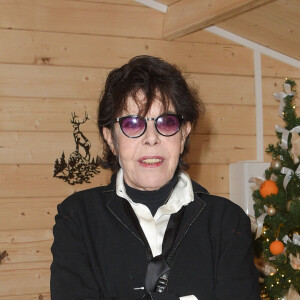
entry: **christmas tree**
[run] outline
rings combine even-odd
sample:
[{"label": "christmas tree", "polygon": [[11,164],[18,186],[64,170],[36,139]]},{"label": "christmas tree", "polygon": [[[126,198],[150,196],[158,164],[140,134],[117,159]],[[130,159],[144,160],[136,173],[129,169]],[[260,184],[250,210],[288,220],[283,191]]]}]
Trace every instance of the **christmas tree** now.
[{"label": "christmas tree", "polygon": [[277,145],[271,144],[267,147],[266,152],[272,156],[272,161],[270,167],[265,172],[263,180],[257,179],[253,194],[256,223],[257,228],[253,241],[255,256],[255,263],[260,272],[261,299],[300,299],[300,162],[300,118],[297,116],[295,106],[295,82],[287,79],[284,84],[284,91],[279,93],[274,94],[275,98],[280,101],[279,112],[285,124],[284,128],[280,126],[276,125],[276,133],[278,140]]}]

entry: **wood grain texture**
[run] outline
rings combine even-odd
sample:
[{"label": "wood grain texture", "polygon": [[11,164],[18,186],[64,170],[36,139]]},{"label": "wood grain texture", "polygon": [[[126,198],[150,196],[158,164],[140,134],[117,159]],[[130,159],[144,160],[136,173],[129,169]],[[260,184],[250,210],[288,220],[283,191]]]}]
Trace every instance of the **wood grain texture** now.
[{"label": "wood grain texture", "polygon": [[[273,58],[269,57],[265,55],[262,55],[261,61],[262,67],[262,76],[265,77],[271,77],[278,78],[283,81],[284,81],[285,78],[290,78],[296,80],[296,79],[300,79],[300,68],[298,68],[289,64],[286,64]],[[291,44],[294,48],[294,43]]]},{"label": "wood grain texture", "polygon": [[58,98],[62,95],[68,95],[68,98],[72,98],[76,99],[85,98],[87,93],[92,99],[96,99],[99,95],[100,91],[104,84],[104,79],[108,74],[109,70],[98,68],[78,68],[66,67],[44,66],[36,66],[0,64],[0,96],[34,97],[54,97]]},{"label": "wood grain texture", "polygon": [[125,5],[139,6],[143,6],[144,5],[137,2],[134,0],[66,0],[68,1],[72,1],[87,2],[104,3],[112,4]]},{"label": "wood grain texture", "polygon": [[12,0],[0,0],[0,28],[54,32],[90,34],[97,35],[105,35],[124,36],[144,38],[160,38],[163,21],[163,14],[152,9],[142,6],[138,6],[118,5],[106,3],[100,3],[73,1],[55,0],[30,0],[26,1]]},{"label": "wood grain texture", "polygon": [[[64,101],[62,98],[68,99],[68,101],[81,99],[85,101],[93,99],[97,102],[105,81],[106,77],[110,69],[72,68],[50,67],[47,72],[47,68],[41,67],[33,68],[33,75],[26,74],[31,77],[31,88],[26,85],[30,79],[24,82],[18,72],[25,72],[30,71],[30,68],[11,65],[7,69],[7,65],[0,65],[0,73],[3,69],[3,86],[0,86],[0,104],[3,109],[11,103],[11,101],[18,100],[23,103],[24,107],[26,108],[28,100],[37,100],[35,99],[26,99],[26,94],[32,95],[28,97],[45,97],[41,99],[45,105],[52,101],[51,96],[43,96],[48,94],[58,98],[55,102]],[[193,73],[184,73],[185,76],[190,85],[199,90],[200,97],[204,103],[223,104],[237,104],[254,105],[255,101],[254,94],[254,86],[253,77],[236,76]],[[81,102],[73,101],[73,105],[78,109],[78,104],[89,105],[94,102]],[[44,80],[38,76],[39,71],[46,73]],[[11,73],[11,78],[5,77]],[[19,89],[14,89],[17,84]],[[13,73],[16,73],[16,77],[14,77]],[[14,96],[14,100],[9,98]]]},{"label": "wood grain texture", "polygon": [[102,185],[106,185],[109,181],[111,176],[110,172],[105,170],[101,170],[100,174],[96,174],[94,178],[91,178],[91,183],[86,183],[79,185],[70,185],[62,180],[53,177],[54,164],[49,165],[0,165],[0,198],[31,197],[65,197],[77,191]]},{"label": "wood grain texture", "polygon": [[215,194],[229,194],[229,172],[228,165],[210,165],[192,164],[188,172],[191,178],[200,184],[207,189],[210,193]]},{"label": "wood grain texture", "polygon": [[230,40],[205,30],[201,30],[194,32],[173,40],[174,41],[181,41],[199,43],[219,44],[226,45],[238,45],[238,44]]},{"label": "wood grain texture", "polygon": [[252,76],[218,75],[214,75],[194,73],[187,73],[186,76],[188,82],[198,90],[200,97],[205,104],[223,104],[246,105],[255,105],[254,83],[254,79]]},{"label": "wood grain texture", "polygon": [[[15,132],[0,132],[0,164],[16,164],[14,163],[23,164],[49,164],[54,163],[57,158],[60,159],[63,151],[67,159],[74,150],[75,152],[76,146],[72,132]],[[90,141],[91,145],[90,153],[92,158],[96,158],[97,155],[102,156],[102,145],[99,140],[99,134],[96,132],[85,133],[84,126],[80,126],[86,138]],[[85,157],[85,151],[80,147],[79,152]]]},{"label": "wood grain texture", "polygon": [[278,0],[244,13],[238,16],[229,19],[216,25],[245,38],[284,54],[299,60],[300,58],[300,42],[299,21],[300,17],[299,2],[298,0]]},{"label": "wood grain texture", "polygon": [[246,105],[225,105],[210,104],[206,105],[207,110],[203,119],[197,126],[194,133],[209,134],[226,134],[249,135],[255,135],[255,126],[249,126],[249,124],[255,124],[255,107]]},{"label": "wood grain texture", "polygon": [[173,4],[169,5],[164,21],[163,38],[168,39],[173,39],[207,27],[232,18],[245,12],[270,2],[270,0],[219,0],[214,1],[204,0],[200,1],[196,0],[181,0]]},{"label": "wood grain texture", "polygon": [[226,74],[253,75],[252,51],[239,45],[217,44],[212,45],[204,43],[193,43],[147,39],[138,39],[119,37],[95,36],[89,35],[40,32],[9,30],[0,30],[0,38],[7,41],[0,55],[0,62],[36,65],[47,65],[60,66],[112,68],[127,63],[129,59],[137,55],[150,55],[160,57],[167,60],[171,63],[176,64],[186,72],[193,72],[213,74]]},{"label": "wood grain texture", "polygon": [[49,267],[51,263],[51,261],[36,261],[34,262],[11,263],[3,263],[1,266],[1,271],[6,272],[6,271],[21,270],[43,269],[49,269]]},{"label": "wood grain texture", "polygon": [[4,296],[0,296],[0,300],[51,300],[50,293],[37,293],[33,294],[21,295],[16,295],[10,296],[8,295]]},{"label": "wood grain texture", "polygon": [[[49,197],[45,198],[41,197],[31,198],[20,197],[18,198],[0,198],[0,205],[1,209],[0,214],[0,225],[1,231],[10,230],[23,230],[27,229],[29,230],[45,228],[51,228],[54,224],[54,218],[57,213],[57,205],[63,201],[65,197]],[[0,250],[4,248],[0,246]],[[0,242],[3,242],[2,238]]]},{"label": "wood grain texture", "polygon": [[52,260],[52,255],[50,251],[51,246],[53,241],[52,229],[31,229],[29,230],[18,230],[0,231],[0,245],[1,249],[5,249],[8,253],[8,257],[5,261],[5,266],[8,268],[9,263],[13,268],[13,264],[17,264],[29,262],[43,262]]},{"label": "wood grain texture", "polygon": [[74,131],[70,122],[72,112],[76,112],[78,116],[83,117],[85,112],[87,112],[91,119],[84,124],[81,129],[85,132],[97,132],[97,113],[98,101],[94,100],[83,100],[54,98],[40,98],[6,97],[0,97],[0,104],[1,108],[0,113],[0,126],[2,130],[23,131],[47,131],[51,132],[64,131],[70,132]]},{"label": "wood grain texture", "polygon": [[[49,293],[50,287],[49,288],[50,276],[50,272],[49,267],[45,268],[35,268],[35,265],[31,262],[31,268],[23,270],[24,269],[18,269],[18,266],[15,266],[16,269],[9,270],[5,270],[0,272],[0,282],[5,283],[0,285],[0,296],[6,296],[38,293],[39,294],[45,293]],[[50,263],[47,264],[50,265]]]},{"label": "wood grain texture", "polygon": [[196,134],[191,136],[191,149],[187,158],[187,163],[200,164],[228,164],[237,162],[243,160],[256,160],[256,140],[255,136],[229,135],[200,135]]}]

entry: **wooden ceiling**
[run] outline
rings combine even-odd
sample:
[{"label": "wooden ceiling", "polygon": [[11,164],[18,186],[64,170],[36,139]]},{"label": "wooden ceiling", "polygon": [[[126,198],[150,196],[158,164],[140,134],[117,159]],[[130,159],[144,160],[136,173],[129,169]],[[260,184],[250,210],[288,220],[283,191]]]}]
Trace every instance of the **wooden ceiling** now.
[{"label": "wooden ceiling", "polygon": [[199,30],[202,30],[212,25],[215,25],[228,31],[261,45],[296,59],[300,61],[300,0],[158,0],[157,2],[167,5],[168,7],[165,17],[164,27],[162,30],[162,37],[169,40],[174,39]]}]

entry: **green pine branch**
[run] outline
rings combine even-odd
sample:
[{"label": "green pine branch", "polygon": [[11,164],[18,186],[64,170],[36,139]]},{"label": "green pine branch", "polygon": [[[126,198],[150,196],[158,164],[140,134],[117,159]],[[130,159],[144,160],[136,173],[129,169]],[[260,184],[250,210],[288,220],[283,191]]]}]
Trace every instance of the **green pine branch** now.
[{"label": "green pine branch", "polygon": [[[271,167],[264,171],[266,180],[272,179],[276,180],[276,184],[278,188],[278,194],[264,197],[261,196],[259,189],[255,190],[253,194],[255,217],[257,218],[263,214],[266,214],[263,224],[263,228],[261,236],[257,239],[253,240],[254,253],[258,257],[262,256],[265,264],[270,264],[277,271],[269,274],[260,274],[264,281],[261,285],[262,290],[269,295],[271,300],[284,297],[288,292],[292,284],[300,293],[300,270],[292,268],[290,261],[290,254],[295,256],[300,250],[300,246],[288,241],[285,245],[285,251],[281,254],[274,256],[270,251],[270,244],[277,239],[282,242],[283,237],[287,236],[292,240],[294,233],[300,234],[300,178],[294,173],[291,177],[286,188],[284,186],[285,174],[281,174],[281,169],[274,169]],[[266,149],[266,153],[270,154],[272,158],[280,161],[283,167],[288,168],[295,171],[299,164],[296,165],[289,152],[292,147],[290,134],[288,140],[288,149],[283,149],[281,145],[282,134],[276,131],[276,136],[279,141],[275,144],[270,144]],[[285,123],[285,129],[289,131],[295,127],[300,125],[300,120],[297,116],[295,108],[295,95],[290,94],[284,98],[283,119]],[[295,88],[296,84],[293,80],[286,79],[285,83],[291,84],[291,90],[296,94]],[[275,215],[268,215],[267,210],[272,205],[276,210]]]}]

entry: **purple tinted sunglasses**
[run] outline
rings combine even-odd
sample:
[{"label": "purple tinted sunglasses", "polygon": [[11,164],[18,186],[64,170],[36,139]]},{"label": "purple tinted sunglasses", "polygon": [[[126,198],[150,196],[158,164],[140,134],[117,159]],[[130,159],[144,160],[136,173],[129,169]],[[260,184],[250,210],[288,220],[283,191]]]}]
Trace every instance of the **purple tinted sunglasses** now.
[{"label": "purple tinted sunglasses", "polygon": [[121,117],[116,119],[116,122],[119,122],[120,127],[122,131],[127,137],[131,138],[135,138],[139,137],[144,134],[147,128],[147,121],[154,121],[155,127],[158,133],[164,136],[172,136],[176,134],[179,130],[183,120],[183,116],[175,114],[163,114],[155,118],[145,118],[140,116],[132,115]]}]

